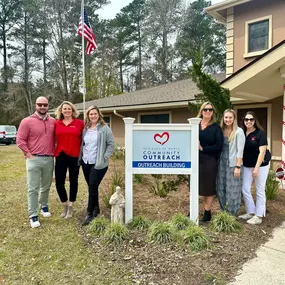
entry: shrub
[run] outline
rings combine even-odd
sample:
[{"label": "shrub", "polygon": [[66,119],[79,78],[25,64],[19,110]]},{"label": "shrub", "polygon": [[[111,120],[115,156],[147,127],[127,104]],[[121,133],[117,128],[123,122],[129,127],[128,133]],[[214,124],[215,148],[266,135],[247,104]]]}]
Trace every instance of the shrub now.
[{"label": "shrub", "polygon": [[114,167],[114,171],[112,172],[111,179],[111,183],[112,187],[116,188],[114,187],[118,186],[123,187],[124,183],[124,175],[123,173],[119,171]]},{"label": "shrub", "polygon": [[172,220],[172,223],[177,230],[183,230],[190,226],[190,225],[194,225],[194,224],[189,218],[184,215],[180,213],[173,215],[171,222]]},{"label": "shrub", "polygon": [[170,223],[164,222],[156,222],[150,226],[148,233],[148,236],[149,240],[155,242],[153,243],[161,244],[165,244],[173,242],[176,238],[176,233],[174,228]]},{"label": "shrub", "polygon": [[189,246],[193,251],[199,251],[203,249],[211,247],[210,246],[210,244],[207,238],[203,229],[196,225],[192,225],[194,226],[190,226],[184,230],[182,234],[183,240],[183,242]]},{"label": "shrub", "polygon": [[220,285],[226,285],[227,283],[224,279],[221,273],[218,273],[218,275],[215,275],[211,273],[207,272],[206,272],[204,276],[204,280],[210,282],[211,284]]},{"label": "shrub", "polygon": [[115,148],[114,153],[113,151],[112,158],[113,158],[117,160],[124,160],[125,158],[125,147],[122,147],[118,145],[116,145]]},{"label": "shrub", "polygon": [[224,211],[222,212],[221,212],[216,215],[211,223],[210,227],[211,229],[212,230],[216,232],[221,232],[228,233],[237,232],[241,231],[242,227],[242,225],[237,221],[235,217],[234,217],[230,214]]},{"label": "shrub", "polygon": [[183,175],[179,174],[178,176],[177,174],[178,181],[179,179],[179,184],[186,183],[189,187],[190,176],[188,175]]},{"label": "shrub", "polygon": [[276,179],[276,175],[274,171],[272,170],[270,170],[267,178],[265,191],[266,195],[266,199],[268,200],[272,200],[276,199],[278,193],[279,187],[279,183]]},{"label": "shrub", "polygon": [[104,241],[109,244],[114,243],[112,244],[118,245],[122,243],[123,243],[123,241],[127,240],[128,236],[129,236],[129,232],[126,226],[119,223],[111,223],[106,229],[104,233]]},{"label": "shrub", "polygon": [[169,192],[172,191],[177,191],[180,184],[183,183],[182,178],[182,176],[178,176],[176,175],[168,176],[170,175],[165,176],[161,174],[152,174],[152,178],[153,176],[155,179],[154,184],[150,186],[151,190],[150,191],[156,195],[160,196],[161,197],[166,197]]},{"label": "shrub", "polygon": [[148,229],[151,223],[151,221],[141,216],[136,216],[138,217],[134,217],[129,223],[129,225],[132,229],[133,228],[140,230]]},{"label": "shrub", "polygon": [[93,234],[98,235],[104,234],[105,230],[109,224],[109,222],[106,218],[102,217],[97,217],[96,219],[92,220],[90,224],[88,226],[88,231]]},{"label": "shrub", "polygon": [[150,192],[161,197],[166,197],[168,193],[165,188],[163,184],[159,179],[155,179],[155,181],[150,186]]},{"label": "shrub", "polygon": [[139,184],[142,183],[143,179],[143,174],[134,174],[134,182]]},{"label": "shrub", "polygon": [[124,177],[122,173],[116,170],[116,168],[115,167],[113,173],[112,171],[111,180],[111,185],[107,191],[108,192],[104,192],[104,194],[102,198],[103,202],[106,207],[107,208],[111,208],[111,206],[109,203],[109,201],[111,197],[115,192],[116,187],[118,186],[123,187],[124,183]]}]

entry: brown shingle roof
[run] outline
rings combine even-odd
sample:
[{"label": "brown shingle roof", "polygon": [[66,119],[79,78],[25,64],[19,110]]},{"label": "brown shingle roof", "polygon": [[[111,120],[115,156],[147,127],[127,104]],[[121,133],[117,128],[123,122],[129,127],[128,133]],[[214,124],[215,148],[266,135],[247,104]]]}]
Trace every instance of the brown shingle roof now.
[{"label": "brown shingle roof", "polygon": [[[188,101],[193,100],[195,95],[199,93],[199,91],[195,83],[190,79],[182,80],[165,84],[150,88],[140,90],[128,93],[124,93],[119,95],[102,98],[96,100],[86,101],[86,109],[92,105],[97,105],[102,111],[113,108],[114,109],[118,108],[123,109],[130,109],[135,106],[151,105],[156,104],[158,105],[167,103],[170,105],[174,105],[179,102],[184,102],[187,106]],[[215,74],[213,77],[219,82],[225,79],[225,74]],[[78,110],[82,111],[83,106],[82,102],[75,105]]]}]

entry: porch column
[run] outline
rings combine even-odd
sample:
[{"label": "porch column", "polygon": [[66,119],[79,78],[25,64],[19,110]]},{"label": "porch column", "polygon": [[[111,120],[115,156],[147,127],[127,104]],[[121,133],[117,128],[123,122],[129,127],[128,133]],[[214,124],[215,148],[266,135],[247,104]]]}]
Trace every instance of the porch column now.
[{"label": "porch column", "polygon": [[280,69],[281,78],[283,79],[283,108],[282,131],[282,151],[281,160],[282,168],[285,169],[285,66],[282,66]]}]

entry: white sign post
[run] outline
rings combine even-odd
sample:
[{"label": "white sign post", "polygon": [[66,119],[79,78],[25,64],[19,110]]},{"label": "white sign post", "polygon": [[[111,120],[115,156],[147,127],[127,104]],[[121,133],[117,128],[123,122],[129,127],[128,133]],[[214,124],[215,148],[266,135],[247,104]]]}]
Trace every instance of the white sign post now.
[{"label": "white sign post", "polygon": [[198,148],[199,134],[199,123],[201,119],[197,118],[188,119],[189,124],[134,124],[135,118],[124,118],[125,126],[125,195],[126,202],[125,205],[125,222],[128,223],[133,217],[133,174],[182,174],[191,175],[190,184],[190,219],[198,224],[199,200],[198,192],[199,186],[199,152]]}]

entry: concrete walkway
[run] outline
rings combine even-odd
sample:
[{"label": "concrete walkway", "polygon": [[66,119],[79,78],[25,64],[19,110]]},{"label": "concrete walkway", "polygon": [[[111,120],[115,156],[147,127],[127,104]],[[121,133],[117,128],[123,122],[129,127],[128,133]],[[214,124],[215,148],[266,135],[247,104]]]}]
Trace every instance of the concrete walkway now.
[{"label": "concrete walkway", "polygon": [[231,285],[285,285],[285,221],[280,227],[275,229],[273,233],[273,237],[266,243],[259,248],[256,253],[257,257],[245,263],[242,269],[236,277],[234,282],[229,284]]}]

